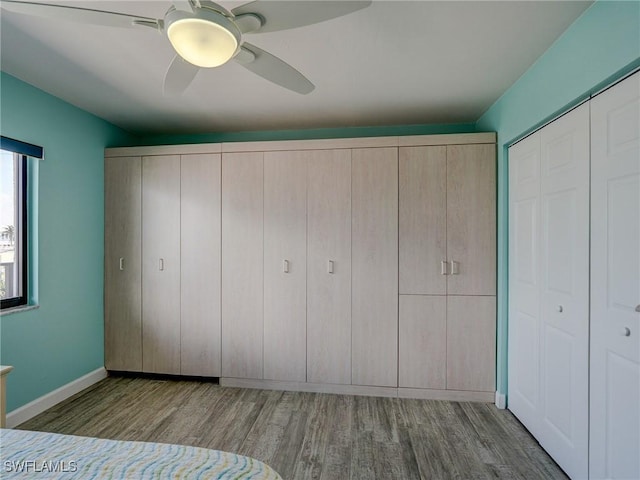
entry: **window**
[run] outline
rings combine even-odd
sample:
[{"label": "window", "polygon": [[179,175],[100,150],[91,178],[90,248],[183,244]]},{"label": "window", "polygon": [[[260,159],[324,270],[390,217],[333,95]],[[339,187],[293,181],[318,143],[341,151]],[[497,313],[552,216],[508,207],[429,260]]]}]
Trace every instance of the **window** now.
[{"label": "window", "polygon": [[42,158],[42,148],[3,137],[1,137],[0,148],[0,292],[1,308],[4,309],[28,304],[28,268],[27,193],[27,156]]}]

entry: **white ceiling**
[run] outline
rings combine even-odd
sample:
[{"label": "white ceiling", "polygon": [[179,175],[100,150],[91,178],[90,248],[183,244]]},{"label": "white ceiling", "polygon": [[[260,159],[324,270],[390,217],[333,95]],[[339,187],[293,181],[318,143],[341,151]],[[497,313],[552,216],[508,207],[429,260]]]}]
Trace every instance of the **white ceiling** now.
[{"label": "white ceiling", "polygon": [[[291,30],[247,36],[247,40],[279,57],[305,74],[317,87],[311,94],[304,96],[278,87],[232,62],[220,68],[201,70],[192,85],[180,97],[165,97],[162,92],[163,76],[175,53],[166,37],[147,28],[127,29],[57,22],[2,11],[0,58],[2,70],[134,133],[192,133],[382,125],[459,123],[474,122],[515,81],[592,2],[574,1],[466,1],[375,1],[370,7],[342,18]],[[49,1],[55,3],[162,18],[171,1]],[[246,2],[219,2],[229,9]]]}]

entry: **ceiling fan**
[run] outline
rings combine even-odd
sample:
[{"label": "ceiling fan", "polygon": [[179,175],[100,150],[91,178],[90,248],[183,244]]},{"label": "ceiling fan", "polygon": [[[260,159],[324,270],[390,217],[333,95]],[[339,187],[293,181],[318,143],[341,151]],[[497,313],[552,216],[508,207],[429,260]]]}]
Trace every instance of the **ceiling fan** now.
[{"label": "ceiling fan", "polygon": [[98,25],[120,27],[147,27],[166,34],[176,53],[165,75],[164,84],[164,94],[179,94],[187,88],[201,68],[214,68],[233,60],[254,73],[278,85],[301,94],[308,94],[316,87],[301,73],[279,58],[244,40],[245,34],[255,34],[289,29],[318,23],[345,15],[369,6],[372,0],[341,1],[281,1],[257,0],[229,10],[209,0],[173,0],[163,19],[157,19],[128,14],[62,5],[11,0],[0,0],[0,7],[8,11],[53,19],[60,19]]}]

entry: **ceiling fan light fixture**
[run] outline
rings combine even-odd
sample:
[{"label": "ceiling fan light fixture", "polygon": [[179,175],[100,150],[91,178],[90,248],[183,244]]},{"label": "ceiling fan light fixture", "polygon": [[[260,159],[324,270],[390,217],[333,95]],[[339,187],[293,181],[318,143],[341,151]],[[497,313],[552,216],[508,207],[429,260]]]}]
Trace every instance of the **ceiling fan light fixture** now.
[{"label": "ceiling fan light fixture", "polygon": [[199,9],[195,16],[179,11],[170,12],[167,16],[167,35],[172,45],[178,54],[188,62],[194,65],[205,68],[216,67],[222,65],[231,59],[238,48],[239,32],[235,33],[233,24],[223,15],[216,12]]}]

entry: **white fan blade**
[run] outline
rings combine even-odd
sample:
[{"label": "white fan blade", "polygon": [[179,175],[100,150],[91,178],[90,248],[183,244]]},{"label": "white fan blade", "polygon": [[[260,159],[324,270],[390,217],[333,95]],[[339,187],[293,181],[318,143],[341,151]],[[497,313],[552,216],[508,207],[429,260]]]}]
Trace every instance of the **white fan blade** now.
[{"label": "white fan blade", "polygon": [[282,60],[267,52],[251,44],[245,42],[241,48],[246,54],[233,58],[240,64],[254,73],[276,84],[293,91],[302,94],[307,94],[314,90],[315,87],[305,76]]},{"label": "white fan blade", "polygon": [[191,83],[200,69],[200,68],[186,61],[178,55],[176,54],[165,75],[164,84],[164,95],[178,95],[185,91],[185,90]]},{"label": "white fan blade", "polygon": [[192,3],[188,0],[173,0],[173,4],[177,10],[185,11],[188,12],[192,12],[194,11]]},{"label": "white fan blade", "polygon": [[43,17],[49,19],[60,19],[89,24],[127,28],[139,25],[160,27],[160,23],[157,19],[120,13],[51,4],[27,2],[8,0],[1,0],[0,7],[5,10],[22,14]]},{"label": "white fan blade", "polygon": [[236,16],[247,14],[254,14],[260,17],[263,21],[262,27],[252,33],[260,33],[284,30],[318,23],[349,14],[358,10],[368,7],[372,2],[371,0],[361,1],[317,1],[275,1],[257,0],[232,9],[232,13]]}]

